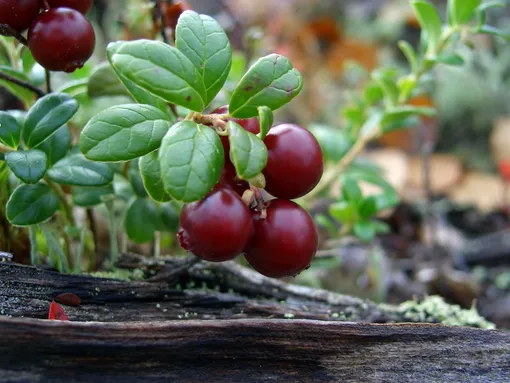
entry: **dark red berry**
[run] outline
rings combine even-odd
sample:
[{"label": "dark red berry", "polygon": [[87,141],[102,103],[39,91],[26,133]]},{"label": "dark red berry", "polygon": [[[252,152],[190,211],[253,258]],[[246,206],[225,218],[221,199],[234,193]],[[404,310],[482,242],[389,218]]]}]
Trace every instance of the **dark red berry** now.
[{"label": "dark red berry", "polygon": [[83,14],[85,14],[89,11],[93,4],[93,0],[47,0],[48,4],[51,8],[64,7],[75,9]]},{"label": "dark red berry", "polygon": [[318,234],[311,216],[297,204],[287,200],[278,199],[270,201],[265,220],[261,218],[259,213],[254,212],[255,233],[251,242],[245,250],[245,257],[249,264],[257,271],[265,276],[277,278],[296,275],[308,267],[317,250],[318,244]]},{"label": "dark red berry", "polygon": [[222,171],[220,179],[218,183],[221,186],[230,188],[238,194],[242,196],[245,190],[249,189],[249,184],[247,181],[239,180],[237,177],[236,171],[234,165],[230,161],[226,161]]},{"label": "dark red berry", "polygon": [[0,24],[6,24],[18,31],[22,31],[30,27],[33,21],[39,13],[41,6],[41,0],[0,0]]},{"label": "dark red berry", "polygon": [[73,72],[76,68],[81,68],[84,64],[91,56],[94,50],[95,42],[95,34],[92,26],[88,20],[79,12],[73,9],[67,8],[53,8],[40,14],[30,28],[28,34],[28,43],[32,54],[36,61],[45,68],[52,71],[58,71]]},{"label": "dark red berry", "polygon": [[[260,131],[260,127],[259,122],[257,118],[239,119],[235,118],[231,118],[226,121],[233,121],[237,123],[241,126],[246,130],[254,134],[258,134]],[[229,156],[230,147],[228,137],[226,136],[220,136],[223,145],[225,156],[225,161],[230,161]],[[224,105],[214,110],[211,114],[228,114],[228,105]]]},{"label": "dark red berry", "polygon": [[69,306],[80,306],[81,302],[81,300],[76,294],[72,293],[62,293],[55,297],[54,300],[55,302]]},{"label": "dark red berry", "polygon": [[268,162],[266,167],[263,171],[266,181],[266,191],[276,197],[286,199],[294,199],[304,196],[314,188],[320,180],[323,172],[323,153],[315,137],[307,130],[297,125],[291,124],[283,124],[273,127],[264,140],[268,151]]},{"label": "dark red berry", "polygon": [[229,260],[234,258],[242,252],[253,236],[254,226],[250,211],[237,194],[230,189],[217,187],[202,200],[185,205],[181,213],[178,235],[181,247],[207,261],[218,262]]}]

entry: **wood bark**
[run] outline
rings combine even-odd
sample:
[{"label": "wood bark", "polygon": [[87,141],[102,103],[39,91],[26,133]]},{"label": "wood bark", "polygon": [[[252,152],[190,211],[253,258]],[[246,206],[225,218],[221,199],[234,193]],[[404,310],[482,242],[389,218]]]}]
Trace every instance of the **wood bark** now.
[{"label": "wood bark", "polygon": [[[395,322],[403,319],[395,308],[323,291],[295,286],[261,277],[235,264],[214,265],[202,263],[187,268],[177,261],[159,262],[147,261],[144,269],[147,273],[157,267],[161,270],[154,282],[101,279],[79,275],[66,275],[8,263],[0,263],[0,325],[0,382],[139,382],[480,382],[510,382],[510,334],[497,331],[427,324],[367,323],[372,322]],[[62,293],[76,293],[83,301],[79,307],[63,306],[72,321],[68,322],[40,320],[47,316],[50,300]],[[178,289],[174,283],[188,284],[188,289]],[[202,289],[201,282],[219,290]],[[124,266],[135,261],[123,258]],[[141,266],[139,258],[134,264]]]}]

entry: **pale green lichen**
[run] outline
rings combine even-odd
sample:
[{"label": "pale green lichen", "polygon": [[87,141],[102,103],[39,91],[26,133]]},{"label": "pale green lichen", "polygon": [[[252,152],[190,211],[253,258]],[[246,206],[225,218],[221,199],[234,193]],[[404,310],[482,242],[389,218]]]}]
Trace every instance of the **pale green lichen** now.
[{"label": "pale green lichen", "polygon": [[140,269],[130,270],[121,269],[117,269],[113,271],[103,271],[95,272],[88,274],[96,278],[113,279],[122,280],[124,281],[143,280],[145,275],[144,271]]},{"label": "pale green lichen", "polygon": [[464,309],[457,305],[451,305],[445,302],[442,297],[436,296],[430,296],[420,301],[407,301],[398,306],[398,312],[405,318],[413,322],[420,322],[439,323],[450,326],[466,326],[487,329],[494,329],[495,325],[484,318],[480,315],[474,306],[470,309]]}]

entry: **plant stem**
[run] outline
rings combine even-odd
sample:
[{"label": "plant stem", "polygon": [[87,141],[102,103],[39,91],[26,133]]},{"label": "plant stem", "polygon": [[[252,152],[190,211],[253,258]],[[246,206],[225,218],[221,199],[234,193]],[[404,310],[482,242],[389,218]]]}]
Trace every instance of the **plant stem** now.
[{"label": "plant stem", "polygon": [[51,93],[52,92],[51,83],[51,76],[50,72],[46,69],[45,70],[45,75],[46,89],[47,93]]},{"label": "plant stem", "polygon": [[1,71],[0,72],[0,79],[2,79],[10,82],[32,91],[33,92],[39,97],[42,97],[46,95],[46,92],[45,92],[29,83],[25,81],[20,80],[9,75]]},{"label": "plant stem", "polygon": [[31,262],[32,265],[36,265],[38,261],[38,249],[37,242],[36,229],[35,225],[32,225],[28,227],[29,235],[30,246]]},{"label": "plant stem", "polygon": [[80,274],[79,273],[81,272],[82,260],[82,256],[84,251],[86,235],[87,231],[85,226],[83,228],[80,233],[80,235],[79,244],[77,249],[75,262],[74,269],[74,273]]},{"label": "plant stem", "polygon": [[66,196],[64,192],[60,186],[54,183],[46,176],[44,179],[49,187],[54,192],[62,207],[64,211],[64,216],[66,221],[66,225],[75,226],[75,222],[74,217],[72,213],[72,208],[68,202]]},{"label": "plant stem", "polygon": [[0,35],[8,36],[13,37],[17,40],[22,44],[28,47],[28,43],[26,38],[19,32],[9,26],[10,25],[4,24],[0,24]]},{"label": "plant stem", "polygon": [[86,209],[86,214],[88,222],[88,227],[91,233],[93,241],[94,247],[94,251],[96,251],[98,247],[97,238],[97,228],[94,211],[91,207]]},{"label": "plant stem", "polygon": [[160,257],[161,253],[161,233],[160,231],[156,231],[154,235],[153,246],[153,257],[158,258]]},{"label": "plant stem", "polygon": [[109,232],[110,238],[110,242],[111,264],[113,268],[118,258],[118,251],[117,234],[115,218],[114,203],[113,199],[104,202],[106,209],[107,207],[108,215]]}]

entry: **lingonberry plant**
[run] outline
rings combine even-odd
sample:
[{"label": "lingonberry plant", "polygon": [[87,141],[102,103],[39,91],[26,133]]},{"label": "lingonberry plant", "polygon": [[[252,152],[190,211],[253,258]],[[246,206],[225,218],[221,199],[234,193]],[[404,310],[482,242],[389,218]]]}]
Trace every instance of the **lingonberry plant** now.
[{"label": "lingonberry plant", "polygon": [[[8,65],[0,66],[0,83],[23,101],[28,112],[0,111],[0,198],[8,198],[4,214],[13,226],[29,229],[33,263],[38,261],[37,236],[42,234],[55,265],[65,271],[71,266],[80,271],[85,233],[74,218],[74,206],[90,209],[100,206],[108,213],[112,262],[118,253],[116,217],[119,201],[125,201],[123,228],[130,240],[140,243],[150,242],[161,232],[176,233],[181,247],[208,261],[225,261],[244,253],[249,265],[270,278],[296,275],[310,264],[318,246],[318,235],[312,218],[293,198],[305,203],[328,189],[335,180],[342,178],[341,198],[329,208],[330,216],[342,224],[344,234],[352,233],[367,241],[386,228],[373,217],[399,199],[385,180],[354,161],[369,142],[389,131],[410,126],[421,115],[432,115],[433,109],[412,106],[408,100],[424,91],[424,80],[437,64],[460,65],[463,58],[448,50],[457,39],[467,40],[470,33],[504,34],[484,23],[487,9],[501,4],[476,0],[449,0],[448,23],[444,26],[436,7],[424,0],[411,1],[423,31],[421,46],[416,52],[407,42],[399,43],[413,71],[403,76],[391,68],[377,69],[354,104],[345,107],[343,115],[348,124],[348,130],[312,129],[313,133],[297,125],[284,123],[273,126],[273,112],[297,96],[303,85],[301,75],[283,55],[271,54],[255,61],[234,87],[226,81],[232,71],[232,50],[226,34],[213,18],[187,10],[181,14],[174,30],[175,45],[153,40],[118,41],[107,45],[108,63],[101,64],[84,82],[72,83],[55,93],[46,94],[29,77],[36,61],[48,70],[74,71],[91,56],[96,36],[84,16],[92,2],[66,0],[41,2],[52,8],[40,12],[27,7],[34,2],[0,2],[1,32],[19,40],[1,39]],[[84,86],[88,98],[123,94],[132,102],[108,107],[87,121],[76,142],[68,127],[81,105],[76,92]],[[382,188],[382,195],[364,196],[358,184],[361,180],[375,184]],[[223,89],[230,97],[226,105],[209,112],[209,107]],[[318,223],[332,226],[328,218],[321,216]],[[28,43],[20,32],[28,28]],[[54,228],[60,228],[61,238],[55,235]]]}]

